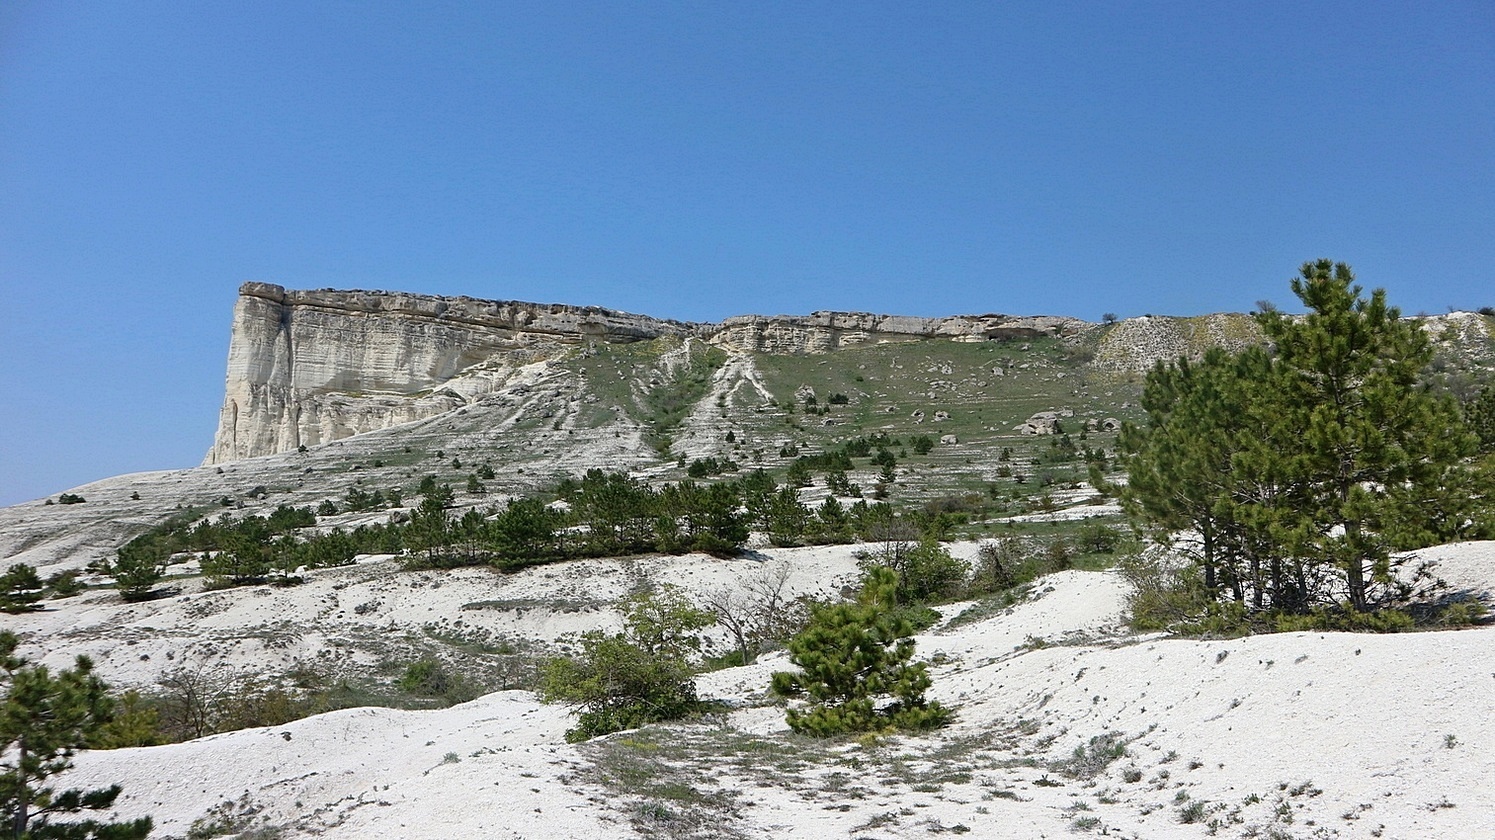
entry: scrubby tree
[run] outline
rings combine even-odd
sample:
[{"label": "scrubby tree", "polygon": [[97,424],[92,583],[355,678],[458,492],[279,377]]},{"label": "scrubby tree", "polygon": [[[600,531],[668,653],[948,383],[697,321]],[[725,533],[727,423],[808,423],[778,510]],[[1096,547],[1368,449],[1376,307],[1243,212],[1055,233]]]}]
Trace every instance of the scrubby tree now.
[{"label": "scrubby tree", "polygon": [[773,673],[771,688],[777,695],[810,700],[806,708],[789,708],[786,721],[795,732],[825,737],[839,734],[893,729],[918,730],[944,726],[952,712],[937,702],[925,700],[931,682],[924,662],[911,662],[915,648],[912,625],[896,611],[898,575],[889,568],[877,567],[869,571],[855,602],[814,607],[807,628],[788,643],[791,662],[801,670]]},{"label": "scrubby tree", "polygon": [[92,673],[92,663],[85,657],[78,657],[73,668],[53,673],[44,666],[30,664],[16,655],[18,637],[7,631],[0,631],[0,677],[5,692],[0,704],[0,814],[3,836],[19,839],[64,838],[71,840],[135,840],[149,834],[153,822],[147,817],[117,824],[79,816],[110,809],[122,789],[117,785],[95,790],[57,789],[48,782],[72,766],[72,756],[98,739],[114,717],[114,704],[103,681]]},{"label": "scrubby tree", "polygon": [[548,702],[565,702],[578,710],[578,726],[567,733],[568,740],[576,741],[653,722],[680,718],[701,709],[687,655],[700,649],[699,630],[713,623],[713,615],[692,605],[680,590],[667,586],[658,592],[634,596],[621,607],[625,620],[624,632],[614,634],[592,631],[579,635],[580,655],[552,658],[543,669],[541,695]]},{"label": "scrubby tree", "polygon": [[959,595],[971,569],[968,562],[954,558],[938,540],[926,537],[915,547],[904,555],[901,567],[893,569],[899,573],[899,596],[903,603],[914,603],[943,600]]},{"label": "scrubby tree", "polygon": [[804,599],[789,598],[790,566],[785,562],[760,567],[756,573],[741,578],[732,585],[707,592],[703,599],[703,605],[729,634],[737,650],[740,665],[751,664],[761,652],[790,638],[801,630],[808,618],[808,608]]}]

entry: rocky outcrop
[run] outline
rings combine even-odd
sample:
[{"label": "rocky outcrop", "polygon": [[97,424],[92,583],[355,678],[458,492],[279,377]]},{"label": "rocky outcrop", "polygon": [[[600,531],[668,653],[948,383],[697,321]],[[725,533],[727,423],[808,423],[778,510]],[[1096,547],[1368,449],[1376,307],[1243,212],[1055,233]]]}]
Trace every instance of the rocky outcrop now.
[{"label": "rocky outcrop", "polygon": [[1058,410],[1034,412],[1024,423],[1013,428],[1023,435],[1050,435],[1059,434],[1061,430],[1061,418],[1072,417],[1074,412],[1068,408]]},{"label": "rocky outcrop", "polygon": [[249,282],[241,287],[233,318],[224,401],[214,442],[205,463],[219,463],[319,444],[443,413],[500,388],[523,366],[559,356],[570,347],[588,341],[622,342],[699,334],[705,327],[598,308],[361,291],[290,291],[276,285]]},{"label": "rocky outcrop", "polygon": [[935,338],[974,341],[1072,335],[1085,325],[1076,319],[990,315],[934,319],[861,313],[817,312],[807,316],[739,317],[714,325],[663,320],[600,308],[365,291],[294,291],[263,282],[243,284],[233,318],[224,401],[214,443],[204,463],[214,464],[312,446],[441,414],[502,389],[522,367],[562,356],[570,347],[590,341],[627,342],[670,336],[696,336],[733,351],[784,354],[825,353],[847,346]]},{"label": "rocky outcrop", "polygon": [[1265,342],[1265,337],[1260,328],[1249,315],[1234,313],[1218,313],[1193,317],[1145,316],[1123,320],[1107,328],[1097,347],[1092,364],[1094,369],[1122,373],[1144,373],[1159,361],[1170,361],[1181,357],[1200,358],[1208,348],[1217,346],[1236,351]]},{"label": "rocky outcrop", "polygon": [[806,316],[740,316],[728,318],[718,325],[709,339],[711,343],[740,351],[776,354],[815,354],[831,352],[844,347],[935,338],[969,341],[1028,339],[1046,336],[1065,337],[1076,333],[1088,325],[1078,319],[1048,316],[1021,317],[1000,315],[956,316],[943,318],[879,315],[868,313],[818,311]]}]

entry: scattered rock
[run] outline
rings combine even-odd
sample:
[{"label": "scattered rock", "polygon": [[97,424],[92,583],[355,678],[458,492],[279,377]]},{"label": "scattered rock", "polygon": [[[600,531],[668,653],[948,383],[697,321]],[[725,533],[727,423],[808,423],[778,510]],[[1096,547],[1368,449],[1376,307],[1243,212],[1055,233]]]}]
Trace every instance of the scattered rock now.
[{"label": "scattered rock", "polygon": [[1065,410],[1061,411],[1042,411],[1036,413],[1014,429],[1025,435],[1051,435],[1061,432],[1060,418],[1064,416],[1072,416],[1072,411]]}]

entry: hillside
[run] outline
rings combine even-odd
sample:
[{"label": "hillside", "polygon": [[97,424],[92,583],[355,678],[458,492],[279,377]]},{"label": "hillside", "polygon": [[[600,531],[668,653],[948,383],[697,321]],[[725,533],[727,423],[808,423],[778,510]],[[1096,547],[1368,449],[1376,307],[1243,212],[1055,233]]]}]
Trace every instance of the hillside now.
[{"label": "hillside", "polygon": [[[934,697],[957,708],[957,723],[932,735],[866,743],[807,739],[787,733],[782,710],[764,696],[769,671],[785,666],[781,655],[699,677],[702,695],[727,701],[731,711],[699,722],[649,727],[578,745],[564,743],[569,716],[521,691],[498,692],[445,710],[354,709],[167,746],[84,754],[72,781],[125,784],[122,814],[155,814],[160,838],[262,830],[256,837],[362,837],[393,832],[405,837],[918,837],[943,832],[998,838],[1079,836],[1345,838],[1477,837],[1494,831],[1495,701],[1489,693],[1491,629],[1380,636],[1300,633],[1211,642],[1129,636],[1118,626],[1123,590],[1114,574],[1070,571],[1044,579],[1029,599],[992,616],[919,635],[919,655],[933,660]],[[19,621],[62,662],[64,647],[94,653],[106,674],[126,685],[146,680],[158,662],[264,668],[345,655],[350,634],[381,633],[394,657],[426,621],[552,640],[567,630],[615,621],[605,605],[635,577],[677,581],[696,593],[751,576],[763,563],[788,562],[796,589],[815,588],[854,572],[850,549],[767,550],[758,560],[723,561],[694,556],[530,570],[508,578],[395,572],[376,563],[328,574],[293,590],[194,594],[125,610],[97,594]],[[1425,551],[1451,580],[1489,595],[1495,543],[1472,543]],[[478,597],[493,606],[463,610],[462,603]]]}]

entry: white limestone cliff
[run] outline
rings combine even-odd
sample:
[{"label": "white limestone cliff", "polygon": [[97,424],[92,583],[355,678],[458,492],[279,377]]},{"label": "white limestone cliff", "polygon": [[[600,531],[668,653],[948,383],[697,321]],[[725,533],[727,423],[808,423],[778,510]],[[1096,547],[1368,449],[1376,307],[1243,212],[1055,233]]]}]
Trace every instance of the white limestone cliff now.
[{"label": "white limestone cliff", "polygon": [[502,387],[521,366],[562,355],[568,348],[588,340],[625,341],[696,334],[699,326],[598,308],[361,291],[291,291],[272,284],[246,283],[241,287],[233,318],[224,400],[214,443],[204,463],[213,464],[311,446],[440,414]]},{"label": "white limestone cliff", "polygon": [[667,336],[699,336],[730,351],[784,354],[824,353],[855,345],[937,338],[972,341],[1071,335],[1086,325],[1078,319],[989,315],[934,318],[827,312],[801,316],[742,316],[714,325],[663,320],[601,308],[366,291],[293,291],[274,284],[244,283],[234,311],[224,398],[214,442],[205,465],[294,450],[439,415],[502,388],[521,366],[562,356],[571,347],[590,341],[627,342]]}]

